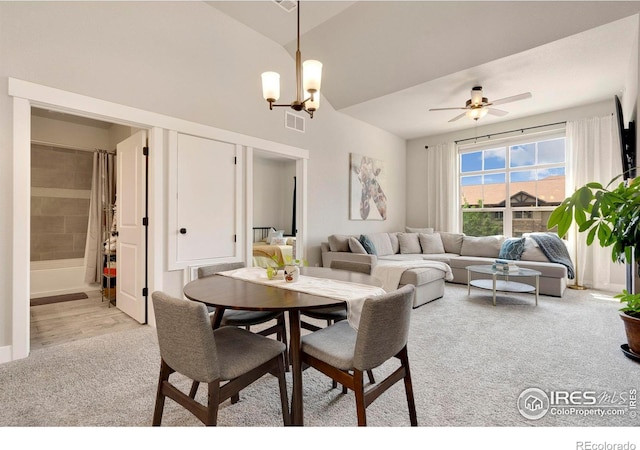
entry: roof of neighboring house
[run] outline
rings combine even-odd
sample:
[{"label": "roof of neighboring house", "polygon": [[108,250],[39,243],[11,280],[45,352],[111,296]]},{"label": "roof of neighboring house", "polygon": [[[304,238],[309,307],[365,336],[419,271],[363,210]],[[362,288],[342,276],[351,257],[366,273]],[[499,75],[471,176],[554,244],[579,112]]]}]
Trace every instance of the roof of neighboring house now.
[{"label": "roof of neighboring house", "polygon": [[[553,176],[537,181],[510,182],[511,199],[519,195],[524,199],[527,195],[539,199],[539,206],[551,206],[560,204],[566,196],[565,189],[565,176]],[[499,206],[504,206],[506,197],[506,186],[503,182],[499,184],[493,184],[461,186],[460,193],[462,201],[472,205],[478,205],[481,200],[484,207]],[[514,204],[511,206],[530,206],[530,202],[525,202],[518,204]]]}]

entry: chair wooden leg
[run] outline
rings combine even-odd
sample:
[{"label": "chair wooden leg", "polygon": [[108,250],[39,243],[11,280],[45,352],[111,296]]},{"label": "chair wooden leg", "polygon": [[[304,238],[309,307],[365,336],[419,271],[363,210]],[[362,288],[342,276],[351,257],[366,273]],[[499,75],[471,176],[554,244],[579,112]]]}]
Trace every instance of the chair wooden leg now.
[{"label": "chair wooden leg", "polygon": [[217,418],[219,407],[220,400],[219,396],[220,392],[220,382],[218,380],[208,383],[208,398],[207,411],[206,426],[217,426]]},{"label": "chair wooden leg", "polygon": [[172,372],[172,370],[162,359],[161,364],[157,393],[153,419],[152,424],[154,426],[160,426],[162,418],[164,405],[165,401],[165,396],[163,392],[163,386],[164,382],[168,381],[169,376]]},{"label": "chair wooden leg", "polygon": [[372,370],[368,370],[366,371],[369,379],[369,381],[371,384],[375,384],[375,379]]},{"label": "chair wooden leg", "polygon": [[355,395],[356,405],[357,414],[358,426],[366,426],[366,407],[364,393],[363,372],[355,369],[353,376],[354,386],[353,386]]},{"label": "chair wooden leg", "polygon": [[200,383],[197,381],[193,381],[192,384],[189,395],[190,398],[195,399],[196,394]]},{"label": "chair wooden leg", "polygon": [[286,351],[285,354],[278,358],[278,379],[280,395],[282,413],[283,417],[283,422],[285,426],[291,425],[291,417],[289,409],[287,389],[285,375],[285,359]]},{"label": "chair wooden leg", "polygon": [[411,426],[417,426],[417,414],[412,386],[408,356],[407,350],[406,346],[398,353],[401,363],[405,370],[404,382],[407,401],[410,418]]}]

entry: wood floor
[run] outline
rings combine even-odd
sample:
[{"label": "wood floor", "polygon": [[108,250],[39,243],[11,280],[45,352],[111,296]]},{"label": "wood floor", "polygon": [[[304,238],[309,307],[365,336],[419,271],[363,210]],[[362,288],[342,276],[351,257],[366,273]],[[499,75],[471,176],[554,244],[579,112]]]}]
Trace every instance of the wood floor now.
[{"label": "wood floor", "polygon": [[111,304],[110,308],[107,300],[103,301],[99,290],[86,292],[88,299],[77,300],[30,307],[31,349],[35,350],[62,343],[133,328],[141,326],[139,323]]}]

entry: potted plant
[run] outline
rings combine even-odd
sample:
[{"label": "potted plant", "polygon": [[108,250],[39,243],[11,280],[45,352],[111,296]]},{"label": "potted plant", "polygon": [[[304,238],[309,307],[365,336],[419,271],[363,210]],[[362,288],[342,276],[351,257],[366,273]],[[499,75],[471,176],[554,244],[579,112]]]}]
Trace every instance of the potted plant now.
[{"label": "potted plant", "polygon": [[[588,183],[575,191],[571,196],[566,198],[552,213],[548,221],[548,228],[558,227],[558,236],[564,236],[574,221],[578,227],[579,232],[586,233],[586,244],[591,245],[597,240],[601,247],[612,247],[612,261],[622,263],[635,261],[640,261],[640,199],[640,178],[624,181],[619,181],[622,175],[618,175],[605,186],[595,182]],[[620,309],[620,315],[625,324],[629,348],[634,356],[640,357],[640,293],[630,293],[625,290],[616,296],[625,306]]]}]

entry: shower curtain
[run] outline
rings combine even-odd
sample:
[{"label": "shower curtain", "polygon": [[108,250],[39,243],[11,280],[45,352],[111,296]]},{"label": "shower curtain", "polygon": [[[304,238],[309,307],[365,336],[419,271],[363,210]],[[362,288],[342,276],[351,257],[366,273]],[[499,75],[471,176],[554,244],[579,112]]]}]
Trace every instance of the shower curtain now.
[{"label": "shower curtain", "polygon": [[93,172],[88,227],[85,251],[85,282],[90,284],[102,282],[103,259],[105,254],[115,253],[115,249],[111,246],[112,234],[115,230],[115,202],[116,198],[115,185],[116,176],[115,163],[116,154],[101,150],[94,152],[93,165]]}]

